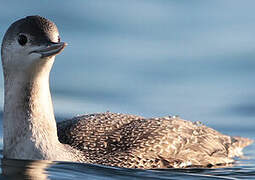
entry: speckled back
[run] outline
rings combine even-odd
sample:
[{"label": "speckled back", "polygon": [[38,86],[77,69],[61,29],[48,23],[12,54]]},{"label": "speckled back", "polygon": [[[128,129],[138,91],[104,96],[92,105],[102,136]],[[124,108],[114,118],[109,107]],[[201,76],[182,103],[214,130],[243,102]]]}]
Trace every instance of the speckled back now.
[{"label": "speckled back", "polygon": [[85,158],[85,162],[99,164],[131,168],[160,168],[183,167],[195,166],[200,167],[204,166],[209,167],[213,165],[232,163],[230,149],[235,140],[201,124],[187,121],[174,117],[152,118],[148,119],[138,116],[106,112],[108,113],[95,114],[80,116],[73,119],[58,124],[58,134],[60,142],[68,144],[84,153]]}]

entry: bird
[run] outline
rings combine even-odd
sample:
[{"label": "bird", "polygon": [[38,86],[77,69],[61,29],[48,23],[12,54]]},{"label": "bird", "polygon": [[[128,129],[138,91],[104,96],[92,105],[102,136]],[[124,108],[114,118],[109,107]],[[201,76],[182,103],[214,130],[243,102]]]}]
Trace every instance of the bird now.
[{"label": "bird", "polygon": [[36,15],[32,15],[20,19],[11,24],[4,36],[1,47],[1,55],[4,78],[3,142],[3,158],[8,159],[16,159],[62,161],[68,161],[95,164],[125,168],[134,168],[149,169],[166,168],[213,167],[234,164],[234,156],[241,156],[243,148],[251,144],[253,140],[242,137],[225,135],[201,123],[184,120],[177,116],[169,116],[154,118],[146,118],[141,116],[129,114],[106,112],[81,115],[56,123],[51,96],[49,82],[50,72],[56,56],[68,45],[61,41],[57,26],[49,19]]}]

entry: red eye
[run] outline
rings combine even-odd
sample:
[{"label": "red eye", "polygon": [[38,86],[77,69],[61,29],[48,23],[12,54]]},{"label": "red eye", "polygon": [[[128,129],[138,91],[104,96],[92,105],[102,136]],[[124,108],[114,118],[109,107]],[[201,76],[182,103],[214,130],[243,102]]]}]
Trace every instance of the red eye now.
[{"label": "red eye", "polygon": [[61,38],[60,40],[60,36],[58,36],[58,42],[60,42]]}]

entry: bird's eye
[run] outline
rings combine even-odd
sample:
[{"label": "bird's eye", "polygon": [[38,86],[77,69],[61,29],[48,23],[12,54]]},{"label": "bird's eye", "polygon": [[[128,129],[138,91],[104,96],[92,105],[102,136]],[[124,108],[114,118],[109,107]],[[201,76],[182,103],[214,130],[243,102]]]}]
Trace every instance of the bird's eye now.
[{"label": "bird's eye", "polygon": [[58,36],[58,43],[59,43],[61,39],[60,40],[60,36]]},{"label": "bird's eye", "polygon": [[26,36],[22,34],[20,36],[19,34],[18,41],[21,46],[24,46],[27,42],[28,40]]}]

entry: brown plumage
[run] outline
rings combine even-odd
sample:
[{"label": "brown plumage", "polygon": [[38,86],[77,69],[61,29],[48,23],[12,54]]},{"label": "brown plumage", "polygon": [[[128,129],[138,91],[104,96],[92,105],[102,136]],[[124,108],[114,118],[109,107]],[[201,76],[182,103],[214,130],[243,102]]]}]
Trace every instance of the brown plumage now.
[{"label": "brown plumage", "polygon": [[105,112],[107,113],[93,114],[80,116],[57,124],[60,143],[68,144],[72,147],[83,152],[84,158],[79,161],[84,162],[131,168],[165,168],[202,167],[208,167],[228,164],[233,162],[232,157],[241,155],[241,149],[251,143],[249,139],[224,135],[214,130],[199,123],[194,123],[183,120],[177,117],[172,117],[152,118],[148,119],[139,116]]}]

